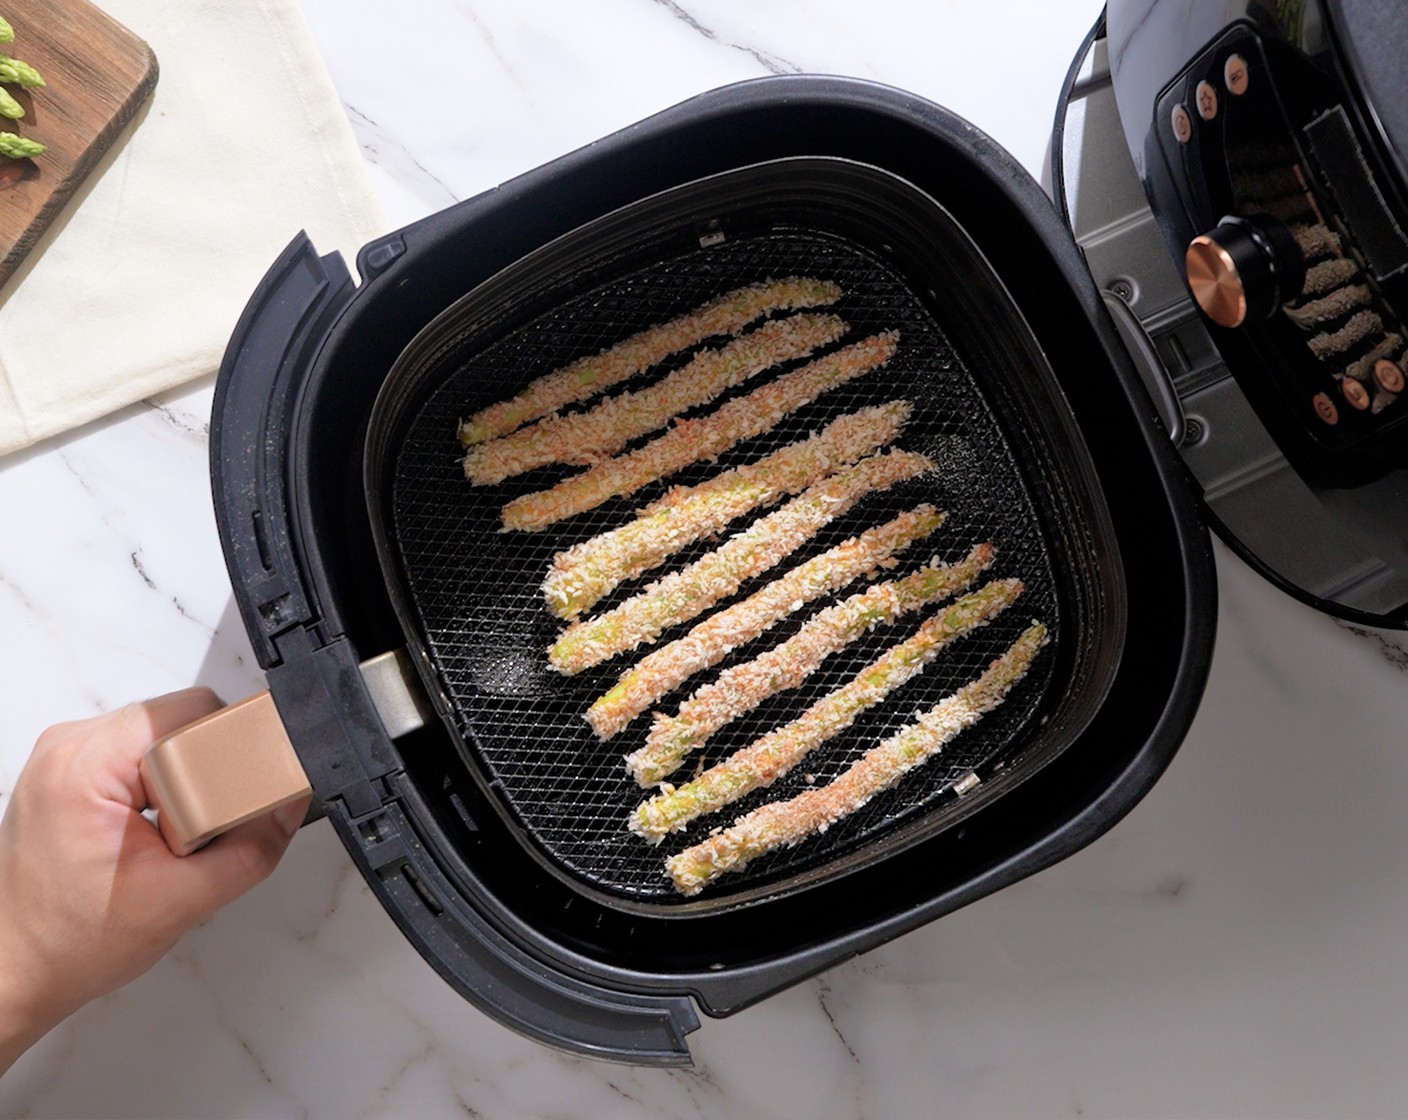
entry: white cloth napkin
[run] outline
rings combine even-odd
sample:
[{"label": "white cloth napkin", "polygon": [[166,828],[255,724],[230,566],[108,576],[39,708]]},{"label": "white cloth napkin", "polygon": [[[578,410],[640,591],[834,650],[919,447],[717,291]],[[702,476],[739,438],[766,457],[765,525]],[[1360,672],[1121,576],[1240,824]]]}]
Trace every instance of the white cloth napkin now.
[{"label": "white cloth napkin", "polygon": [[106,160],[0,292],[0,455],[58,433],[216,369],[239,314],[264,272],[295,233],[305,228],[320,251],[341,250],[350,262],[362,244],[386,229],[341,104],[293,0],[101,0],[104,10],[152,45],[161,74],[149,107],[114,158]]}]

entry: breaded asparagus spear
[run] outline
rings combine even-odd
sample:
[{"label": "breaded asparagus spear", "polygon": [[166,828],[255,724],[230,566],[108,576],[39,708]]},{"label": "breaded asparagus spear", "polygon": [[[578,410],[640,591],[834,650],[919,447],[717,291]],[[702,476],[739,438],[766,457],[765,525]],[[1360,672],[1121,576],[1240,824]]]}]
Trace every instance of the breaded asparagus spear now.
[{"label": "breaded asparagus spear", "polygon": [[656,638],[667,629],[691,619],[731,595],[746,581],[772,568],[823,527],[869,493],[887,488],[933,467],[926,457],[908,451],[893,451],[864,459],[815,485],[686,568],[668,574],[616,608],[593,619],[571,625],[549,650],[549,662],[562,673],[573,674]]},{"label": "breaded asparagus spear", "polygon": [[714,534],[745,513],[799,491],[894,440],[911,411],[908,402],[895,402],[840,417],[820,432],[747,465],[724,472],[692,488],[677,487],[650,511],[625,525],[579,543],[556,556],[543,586],[549,610],[559,618],[575,618],[627,579],[636,578],[695,541]]},{"label": "breaded asparagus spear", "polygon": [[817,613],[792,637],[749,661],[731,667],[684,702],[673,717],[658,712],[644,747],[627,758],[627,766],[641,780],[650,775],[657,781],[676,770],[689,753],[704,745],[713,733],[773,695],[797,687],[828,658],[877,625],[895,623],[901,616],[967,588],[991,564],[994,552],[990,542],[976,546],[964,560],[954,565],[931,565],[901,579],[879,583]]},{"label": "breaded asparagus spear", "polygon": [[896,350],[897,334],[884,332],[850,345],[789,372],[701,417],[682,421],[645,446],[596,465],[545,490],[514,499],[503,508],[504,530],[539,528],[597,506],[615,496],[629,494],[692,463],[709,459],[775,426],[784,417],[829,390],[885,364]]},{"label": "breaded asparagus spear", "polygon": [[921,672],[948,643],[987,624],[1020,595],[1023,585],[1017,580],[995,581],[960,599],[927,620],[912,637],[895,646],[841,687],[817,701],[797,719],[763,736],[678,789],[670,787],[638,806],[628,819],[628,828],[655,844],[669,833],[683,829],[691,820],[725,806],[757,788],[771,785],[822,743],[849,727],[860,713],[877,704]]},{"label": "breaded asparagus spear", "polygon": [[699,351],[688,363],[647,388],[610,398],[584,412],[551,415],[498,439],[469,448],[464,460],[465,475],[476,485],[492,484],[550,463],[592,463],[613,454],[637,437],[665,426],[672,418],[708,402],[759,373],[790,360],[803,357],[839,338],[848,328],[838,316],[806,313],[767,322],[719,349]]},{"label": "breaded asparagus spear", "polygon": [[[693,675],[718,663],[736,648],[752,640],[806,604],[842,588],[863,575],[894,564],[894,555],[939,529],[947,516],[929,504],[922,504],[791,569],[744,600],[718,612],[696,625],[689,633],[652,652],[623,674],[618,683],[591,705],[585,717],[602,739],[613,736],[660,698]],[[655,784],[665,775],[638,771],[637,778],[644,784]]]},{"label": "breaded asparagus spear", "polygon": [[651,367],[670,356],[714,336],[736,334],[749,323],[775,310],[820,306],[835,302],[843,294],[836,284],[804,277],[795,277],[750,285],[723,294],[682,317],[650,327],[592,356],[583,358],[537,379],[515,397],[485,408],[460,425],[459,438],[465,448],[502,436],[529,421],[596,394]]},{"label": "breaded asparagus spear", "polygon": [[945,699],[913,723],[874,748],[827,785],[804,792],[791,799],[764,805],[740,818],[732,826],[666,860],[666,869],[680,893],[691,896],[727,871],[740,869],[750,860],[775,848],[794,845],[808,836],[824,830],[861,808],[874,796],[897,783],[904,774],[932,758],[952,739],[1002,703],[1014,686],[1024,677],[1047,638],[1046,626],[1037,621],[977,679]]}]

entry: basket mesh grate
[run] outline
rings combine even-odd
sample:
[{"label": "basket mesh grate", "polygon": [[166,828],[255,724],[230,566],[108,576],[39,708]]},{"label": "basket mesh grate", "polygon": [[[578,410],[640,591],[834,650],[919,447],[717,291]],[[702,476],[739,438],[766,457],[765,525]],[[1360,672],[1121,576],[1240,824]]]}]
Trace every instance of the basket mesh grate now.
[{"label": "basket mesh grate", "polygon": [[[620,898],[665,905],[680,901],[663,872],[663,859],[761,803],[830,779],[871,746],[978,673],[1036,616],[1060,633],[1052,571],[1028,488],[980,387],[981,371],[967,369],[924,302],[877,255],[838,238],[802,231],[775,231],[690,252],[581,294],[463,358],[425,400],[397,454],[392,501],[394,535],[428,651],[456,717],[466,759],[498,794],[531,845],[569,877]],[[936,534],[906,550],[886,579],[911,572],[933,558],[956,561],[977,541],[993,540],[999,553],[989,577],[1018,576],[1028,585],[1023,598],[990,626],[953,644],[922,674],[775,784],[651,847],[625,830],[626,815],[646,795],[626,773],[621,757],[644,743],[649,713],[603,744],[581,715],[644,650],[569,678],[550,670],[544,653],[562,626],[544,607],[540,584],[556,552],[624,522],[665,489],[662,482],[536,533],[500,533],[499,510],[511,498],[543,488],[576,468],[546,467],[493,487],[471,487],[462,475],[455,436],[458,418],[512,394],[531,378],[743,284],[791,274],[836,280],[847,293],[834,308],[852,327],[837,347],[884,328],[900,330],[900,350],[890,364],[821,397],[764,435],[671,477],[669,484],[688,484],[769,453],[853,409],[904,397],[916,406],[898,445],[930,455],[937,471],[865,499],[772,572],[771,576],[925,500],[949,512],[949,520]],[[854,851],[892,829],[954,802],[953,783],[975,769],[984,776],[1016,762],[1053,676],[1049,651],[1007,703],[845,823],[792,849],[772,853],[709,888],[711,898],[792,876]],[[679,782],[797,714],[915,630],[927,613],[914,612],[834,655],[800,688],[772,699],[713,736],[674,777]],[[665,697],[655,710],[672,711],[694,688],[789,636],[816,610],[866,585],[858,580],[838,595],[812,605]],[[655,577],[718,546],[718,539],[698,543],[643,579],[625,583],[595,609],[608,610]],[[764,585],[767,575],[742,587],[733,601]],[[747,393],[767,379],[764,373],[729,395]],[[685,632],[689,624],[663,634],[661,644]],[[613,392],[649,383],[638,377]],[[682,354],[652,376],[687,360]]]}]

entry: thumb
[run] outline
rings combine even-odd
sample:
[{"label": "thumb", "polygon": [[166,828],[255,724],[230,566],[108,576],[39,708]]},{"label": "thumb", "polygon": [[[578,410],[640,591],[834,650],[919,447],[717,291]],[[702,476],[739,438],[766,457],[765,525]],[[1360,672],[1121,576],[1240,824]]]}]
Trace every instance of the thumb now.
[{"label": "thumb", "polygon": [[266,814],[244,823],[217,838],[200,850],[177,861],[191,921],[202,921],[268,877],[277,865],[306,814],[310,798],[306,796]]}]

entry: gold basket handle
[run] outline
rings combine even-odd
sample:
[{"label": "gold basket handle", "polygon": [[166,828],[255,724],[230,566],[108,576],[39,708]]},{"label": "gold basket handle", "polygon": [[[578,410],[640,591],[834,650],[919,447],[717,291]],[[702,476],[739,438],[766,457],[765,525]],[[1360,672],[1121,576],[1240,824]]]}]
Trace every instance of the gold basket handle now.
[{"label": "gold basket handle", "polygon": [[178,855],[188,855],[221,833],[311,793],[311,784],[289,740],[270,693],[266,690],[211,714],[157,741],[143,756],[139,769],[149,806],[157,811],[158,827],[171,850]]}]

